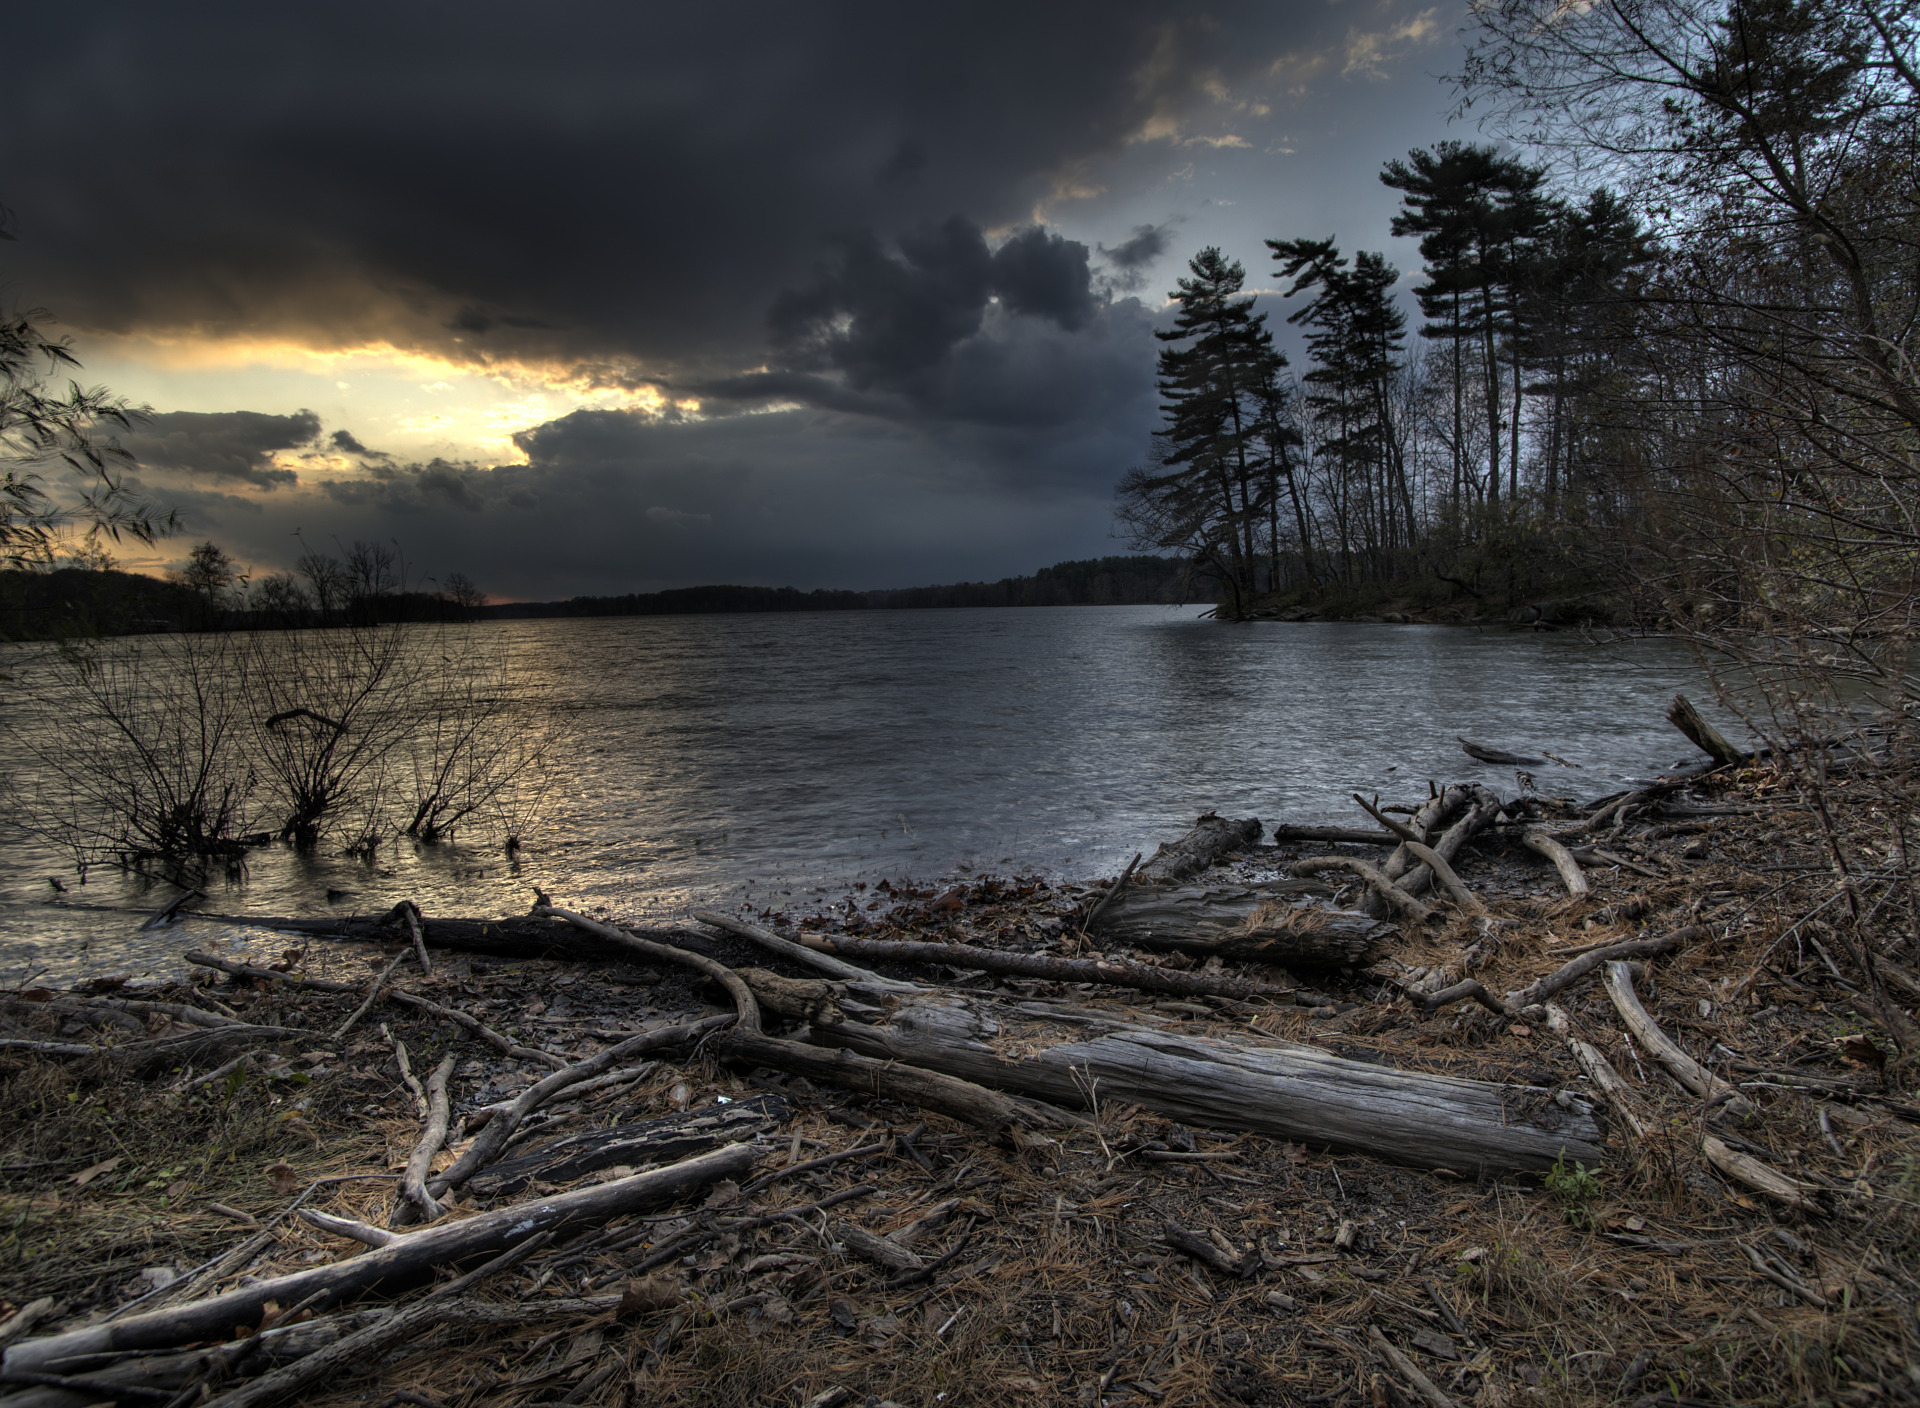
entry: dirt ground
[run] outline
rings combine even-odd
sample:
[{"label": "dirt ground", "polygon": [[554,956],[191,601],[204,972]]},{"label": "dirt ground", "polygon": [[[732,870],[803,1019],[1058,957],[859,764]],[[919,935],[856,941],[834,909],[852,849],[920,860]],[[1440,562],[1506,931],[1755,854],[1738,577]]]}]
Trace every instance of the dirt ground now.
[{"label": "dirt ground", "polygon": [[[529,1127],[542,1138],[777,1092],[792,1115],[764,1137],[755,1181],[849,1150],[867,1153],[574,1234],[479,1291],[506,1323],[451,1323],[300,1399],[313,1405],[802,1404],[1461,1404],[1920,1403],[1920,1096],[1827,924],[1834,877],[1787,780],[1765,766],[1705,780],[1607,837],[1608,848],[1651,874],[1590,865],[1591,897],[1567,901],[1546,865],[1499,831],[1468,848],[1456,868],[1494,913],[1493,942],[1463,916],[1405,934],[1389,958],[1366,970],[1301,976],[1330,1000],[1313,1007],[1152,995],[917,968],[896,975],[1160,1014],[1197,1033],[1308,1043],[1360,1061],[1593,1094],[1559,1034],[1464,1003],[1427,1016],[1411,995],[1454,977],[1477,941],[1489,990],[1521,989],[1581,946],[1700,925],[1703,936],[1648,964],[1638,990],[1665,1031],[1758,1106],[1720,1137],[1819,1191],[1802,1211],[1725,1180],[1701,1155],[1702,1107],[1630,1041],[1596,980],[1559,995],[1577,1034],[1607,1054],[1645,1115],[1645,1139],[1610,1118],[1604,1165],[1478,1181],[1228,1130],[1184,1128],[1141,1110],[1102,1104],[1085,1130],[1000,1143],[936,1115],[685,1052]],[[343,1044],[290,1042],[275,1065],[190,1087],[186,1071],[127,1077],[111,1060],[0,1050],[0,1343],[15,1336],[4,1317],[40,1302],[37,1332],[88,1323],[225,1253],[294,1202],[384,1227],[420,1119],[395,1060],[401,1042],[418,1074],[453,1052],[455,1110],[470,1110],[524,1090],[546,1067],[504,1057],[458,1027],[383,1001]],[[541,1051],[585,1058],[646,1024],[729,1010],[697,977],[675,969],[439,954],[432,978],[405,971],[402,984]],[[1087,956],[1074,922],[1089,889],[983,876],[966,885],[853,891],[786,920],[789,934],[846,931]],[[143,999],[217,1005],[248,1020],[326,1033],[359,1003],[358,995],[294,990],[199,971]],[[360,1246],[288,1218],[222,1284],[354,1255]],[[937,1212],[910,1245],[932,1272],[906,1277],[855,1255],[835,1219],[884,1234]],[[7,1037],[71,1042],[98,1034],[46,1003],[10,1003]],[[1210,878],[1280,877],[1294,858],[1362,848],[1256,846]],[[288,942],[291,973],[367,981],[360,954]],[[1913,1011],[1911,927],[1881,960],[1891,990]],[[729,937],[703,945],[719,961],[813,976]],[[1169,1245],[1169,1222],[1210,1240],[1236,1275]]]}]

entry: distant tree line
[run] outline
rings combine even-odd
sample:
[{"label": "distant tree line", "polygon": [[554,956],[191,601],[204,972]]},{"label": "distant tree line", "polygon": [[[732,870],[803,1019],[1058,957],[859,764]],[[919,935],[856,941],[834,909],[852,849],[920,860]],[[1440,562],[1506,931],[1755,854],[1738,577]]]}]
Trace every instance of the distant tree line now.
[{"label": "distant tree line", "polygon": [[705,614],[712,613],[1085,605],[1170,604],[1196,600],[1213,601],[1211,581],[1196,578],[1188,562],[1157,556],[1115,556],[1058,563],[1027,576],[914,588],[861,591],[714,585],[603,597],[577,597],[562,601],[501,604],[484,608],[488,618]]},{"label": "distant tree line", "polygon": [[1138,547],[1188,556],[1216,581],[1230,613],[1283,593],[1309,599],[1373,589],[1450,591],[1497,610],[1541,592],[1593,592],[1663,616],[1696,608],[1781,618],[1788,599],[1827,618],[1909,602],[1914,584],[1920,345],[1920,74],[1915,71],[1916,6],[1855,0],[1496,0],[1479,8],[1462,91],[1522,147],[1446,141],[1385,164],[1380,179],[1402,195],[1392,234],[1419,238],[1418,329],[1392,295],[1400,274],[1381,255],[1297,236],[1266,242],[1309,363],[1295,375],[1247,293],[1244,266],[1209,248],[1192,258],[1157,367],[1164,419],[1146,460],[1119,484],[1117,512]]},{"label": "distant tree line", "polygon": [[179,630],[256,629],[494,619],[765,612],[1083,605],[1166,604],[1216,600],[1214,583],[1177,558],[1121,556],[1061,562],[1028,576],[912,588],[858,591],[715,585],[611,596],[583,596],[557,601],[486,604],[484,593],[464,574],[452,573],[438,587],[409,586],[398,549],[356,541],[339,556],[303,553],[293,572],[248,579],[229,553],[207,541],[192,548],[185,563],[163,580],[101,567],[0,572],[0,639],[133,634]]}]

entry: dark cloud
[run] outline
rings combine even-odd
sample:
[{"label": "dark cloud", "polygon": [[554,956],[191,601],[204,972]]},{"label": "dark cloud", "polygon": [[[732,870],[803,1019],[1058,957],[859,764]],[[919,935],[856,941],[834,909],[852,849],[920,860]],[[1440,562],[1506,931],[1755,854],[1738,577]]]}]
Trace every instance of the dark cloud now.
[{"label": "dark cloud", "polygon": [[1099,245],[1099,253],[1113,271],[1107,277],[1114,289],[1129,292],[1137,291],[1145,285],[1148,269],[1166,254],[1170,245],[1173,223],[1158,225],[1146,224],[1135,227],[1129,239],[1114,247]]},{"label": "dark cloud", "polygon": [[800,371],[837,370],[853,390],[910,391],[980,329],[991,298],[998,296],[1009,312],[1047,319],[1070,331],[1083,327],[1096,311],[1086,246],[1035,227],[1020,231],[991,253],[981,229],[956,214],[936,225],[924,225],[901,235],[893,252],[870,232],[842,238],[839,260],[820,268],[807,286],[780,294],[768,317],[774,342]]},{"label": "dark cloud", "polygon": [[[994,1],[922,14],[851,0],[808,6],[749,0],[722,7],[580,3],[562,15],[492,1],[462,8],[458,24],[421,0],[345,0],[321,10],[240,0],[193,0],[173,6],[101,0],[77,26],[56,7],[28,7],[8,19],[9,80],[0,94],[7,203],[20,213],[10,273],[79,329],[290,335],[356,346],[370,339],[464,356],[480,338],[490,353],[633,360],[655,369],[751,364],[777,292],[801,286],[832,230],[910,231],[958,210],[985,229],[1022,225],[1080,163],[1150,150],[1127,143],[1150,123],[1192,111],[1214,122],[1219,90],[1267,84],[1276,57],[1344,34],[1353,17],[1301,1],[1221,0],[1180,12],[1146,0],[1117,0],[1091,24],[1083,7]],[[80,180],[72,152],[100,153],[101,166]]]},{"label": "dark cloud", "polygon": [[1091,287],[1087,246],[1034,226],[1022,231],[1005,241],[993,256],[993,287],[1012,312],[1050,319],[1069,331],[1082,327],[1091,319],[1097,305]]},{"label": "dark cloud", "polygon": [[[0,194],[20,215],[0,276],[79,334],[147,335],[166,348],[196,340],[424,352],[489,370],[536,364],[593,387],[661,390],[699,413],[582,412],[520,433],[524,465],[401,462],[311,415],[165,415],[136,437],[145,472],[264,564],[278,564],[293,528],[372,540],[397,535],[436,572],[465,569],[498,593],[535,595],[721,579],[857,586],[988,575],[1107,549],[1111,482],[1139,456],[1154,418],[1152,315],[1132,299],[1171,250],[1170,223],[1209,205],[1189,183],[1197,163],[1267,181],[1283,93],[1386,51],[1354,39],[1443,23],[1417,0],[1206,0],[1188,7],[1124,0],[1100,8],[992,1],[936,12],[855,0],[656,7],[585,0],[561,13],[485,0],[448,14],[419,0],[343,0],[323,10],[236,0],[99,0],[78,25],[56,6],[8,16],[9,83],[0,87]],[[1363,173],[1405,143],[1334,163]],[[1261,236],[1293,231],[1250,227],[1239,241],[1251,264]]]},{"label": "dark cloud", "polygon": [[213,482],[245,483],[269,490],[297,483],[298,472],[272,463],[277,452],[315,449],[320,438],[321,421],[312,411],[303,410],[289,415],[272,415],[248,411],[213,413],[173,412],[153,416],[123,440],[148,475]]}]

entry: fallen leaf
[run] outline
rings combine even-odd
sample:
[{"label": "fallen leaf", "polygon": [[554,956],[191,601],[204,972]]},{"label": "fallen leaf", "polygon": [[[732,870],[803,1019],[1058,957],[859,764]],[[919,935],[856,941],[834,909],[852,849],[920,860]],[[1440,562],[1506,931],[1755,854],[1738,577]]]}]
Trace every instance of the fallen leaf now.
[{"label": "fallen leaf", "polygon": [[78,1187],[84,1187],[99,1177],[114,1171],[122,1164],[123,1158],[116,1156],[86,1168],[70,1176],[67,1181]]},{"label": "fallen leaf", "polygon": [[683,1298],[682,1288],[676,1278],[666,1273],[657,1273],[641,1280],[628,1282],[624,1288],[616,1312],[622,1318],[670,1308],[679,1304]]},{"label": "fallen leaf", "polygon": [[709,1209],[724,1208],[738,1201],[740,1196],[740,1189],[733,1180],[721,1180],[714,1185],[702,1207]]},{"label": "fallen leaf", "polygon": [[1532,1027],[1520,1024],[1511,1025],[1509,1029],[1511,1035],[1524,1038],[1532,1036]]},{"label": "fallen leaf", "polygon": [[1280,1147],[1280,1152],[1289,1164],[1298,1165],[1306,1165],[1309,1161],[1309,1155],[1303,1145],[1284,1143]]},{"label": "fallen leaf", "polygon": [[1475,1246],[1464,1251],[1460,1254],[1458,1260],[1465,1263],[1477,1262],[1487,1255],[1488,1249],[1483,1246]]},{"label": "fallen leaf", "polygon": [[186,1180],[176,1180],[166,1188],[166,1196],[170,1199],[177,1199],[191,1190],[191,1184]]},{"label": "fallen leaf", "polygon": [[1000,1381],[1004,1387],[1023,1393],[1041,1393],[1045,1391],[1044,1385],[1032,1377],[1026,1376],[1006,1377]]},{"label": "fallen leaf", "polygon": [[1857,1064],[1879,1069],[1886,1065],[1886,1055],[1869,1036],[1862,1034],[1846,1038],[1841,1044],[1841,1052],[1844,1057]]},{"label": "fallen leaf", "polygon": [[269,1180],[276,1195],[281,1196],[288,1196],[299,1190],[300,1184],[297,1172],[291,1165],[283,1161],[278,1161],[267,1166],[262,1170]]}]

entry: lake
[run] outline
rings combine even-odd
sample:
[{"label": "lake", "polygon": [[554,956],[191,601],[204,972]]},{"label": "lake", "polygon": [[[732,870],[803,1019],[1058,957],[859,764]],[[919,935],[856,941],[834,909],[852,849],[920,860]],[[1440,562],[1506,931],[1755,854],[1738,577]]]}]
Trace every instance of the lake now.
[{"label": "lake", "polygon": [[[1459,737],[1580,765],[1531,769],[1541,791],[1588,797],[1698,759],[1662,715],[1676,688],[1703,702],[1711,695],[1684,649],[1660,638],[1599,644],[1572,633],[1334,623],[1231,624],[1202,619],[1203,608],[1155,606],[903,611],[493,622],[467,628],[508,652],[522,677],[549,685],[570,724],[551,809],[512,860],[495,847],[409,844],[381,851],[373,868],[341,855],[256,851],[243,878],[211,883],[207,910],[264,914],[369,913],[411,896],[431,915],[524,912],[538,884],[560,902],[640,918],[672,916],[691,905],[794,904],[862,879],[1018,872],[1091,877],[1111,873],[1209,810],[1262,819],[1366,825],[1349,792],[1416,801],[1433,781],[1480,781],[1513,795],[1515,770],[1479,764],[1461,752]],[[0,984],[102,971],[144,973],[209,935],[207,924],[139,934],[139,918],[175,893],[98,869],[83,888],[46,844],[12,831],[0,843]],[[0,646],[0,673],[27,678],[46,647]],[[48,906],[58,875],[82,908]],[[31,765],[14,746],[0,761],[16,775]]]}]

